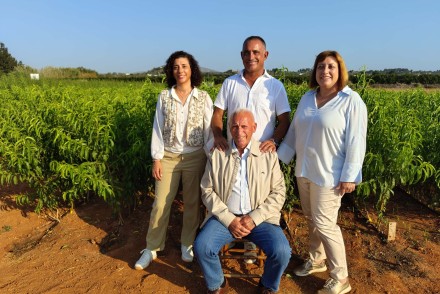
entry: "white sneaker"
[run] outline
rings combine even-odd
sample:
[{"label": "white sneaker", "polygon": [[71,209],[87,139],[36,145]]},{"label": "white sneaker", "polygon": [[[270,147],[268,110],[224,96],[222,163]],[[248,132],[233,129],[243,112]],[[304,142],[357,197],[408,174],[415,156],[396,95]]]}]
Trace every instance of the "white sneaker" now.
[{"label": "white sneaker", "polygon": [[[245,250],[255,250],[250,252],[245,252],[244,254],[245,256],[256,257],[257,255],[256,251],[255,253],[256,247],[256,245],[252,242],[247,242],[249,241],[243,243],[243,245]],[[250,259],[244,259],[244,262],[248,264],[252,264],[256,262],[256,259],[248,258]]]},{"label": "white sneaker", "polygon": [[348,281],[348,280],[343,284],[337,280],[333,279],[334,278],[329,278],[324,285],[324,287],[318,291],[318,294],[344,294],[350,292],[352,288]]},{"label": "white sneaker", "polygon": [[327,270],[327,268],[324,260],[320,263],[315,263],[309,258],[302,264],[294,268],[294,271],[295,275],[300,276],[305,276],[309,275],[313,273],[323,272]]},{"label": "white sneaker", "polygon": [[149,266],[150,262],[158,257],[156,251],[152,251],[148,249],[145,249],[140,252],[142,255],[135,265],[135,269],[140,270],[142,270]]},{"label": "white sneaker", "polygon": [[188,262],[192,262],[194,257],[193,249],[193,246],[191,245],[188,247],[181,245],[181,250],[182,254],[181,257],[183,261]]}]

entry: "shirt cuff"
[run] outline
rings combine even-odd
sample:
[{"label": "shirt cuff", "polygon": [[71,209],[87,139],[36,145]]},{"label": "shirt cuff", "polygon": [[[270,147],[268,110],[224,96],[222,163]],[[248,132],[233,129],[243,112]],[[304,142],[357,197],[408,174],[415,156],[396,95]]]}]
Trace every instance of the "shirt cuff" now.
[{"label": "shirt cuff", "polygon": [[293,158],[295,154],[295,150],[286,144],[282,142],[277,150],[277,153],[278,157],[283,163],[288,164],[290,163]]}]

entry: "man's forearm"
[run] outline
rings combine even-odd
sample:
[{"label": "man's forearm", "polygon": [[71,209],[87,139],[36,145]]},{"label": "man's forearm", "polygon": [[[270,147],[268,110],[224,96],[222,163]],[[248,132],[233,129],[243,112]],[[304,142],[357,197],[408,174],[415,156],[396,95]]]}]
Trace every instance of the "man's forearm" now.
[{"label": "man's forearm", "polygon": [[278,121],[278,124],[275,130],[274,131],[273,139],[278,143],[282,142],[281,141],[285,136],[289,128],[290,124],[290,116],[289,112],[287,112],[282,114],[277,117]]},{"label": "man's forearm", "polygon": [[215,111],[212,117],[211,124],[211,126],[214,137],[219,137],[224,135],[222,135],[223,127],[223,113],[221,113],[221,114],[216,111]]}]

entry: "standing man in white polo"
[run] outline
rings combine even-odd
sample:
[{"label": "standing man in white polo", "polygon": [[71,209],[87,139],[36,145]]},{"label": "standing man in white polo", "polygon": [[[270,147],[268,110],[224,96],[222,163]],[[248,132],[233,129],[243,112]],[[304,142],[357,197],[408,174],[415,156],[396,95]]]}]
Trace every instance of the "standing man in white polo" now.
[{"label": "standing man in white polo", "polygon": [[[263,152],[275,152],[281,141],[287,132],[290,124],[290,107],[285,89],[282,83],[267,72],[265,68],[265,62],[268,57],[269,53],[266,49],[266,44],[263,38],[259,36],[251,36],[245,39],[242,47],[241,56],[244,68],[241,72],[229,77],[224,81],[215,101],[214,106],[214,111],[211,122],[211,126],[214,137],[214,148],[224,151],[231,147],[227,144],[231,139],[231,135],[229,129],[227,131],[227,140],[223,135],[223,119],[225,111],[227,111],[228,124],[233,113],[239,109],[249,109],[252,113],[258,126],[252,138],[260,142],[260,150]],[[245,248],[250,249],[256,248],[254,244],[246,241]],[[253,263],[254,259],[246,259],[245,262],[249,263]]]},{"label": "standing man in white polo", "polygon": [[277,146],[286,134],[290,124],[290,108],[285,89],[282,83],[270,75],[265,69],[264,65],[269,53],[266,49],[266,43],[260,36],[250,36],[244,41],[241,56],[244,68],[241,72],[229,77],[224,81],[215,101],[214,106],[214,111],[211,123],[214,139],[214,147],[223,151],[229,148],[228,142],[231,138],[229,131],[227,133],[228,141],[223,135],[223,117],[226,110],[228,121],[229,121],[231,114],[237,110],[242,108],[249,109],[253,114],[257,123],[257,129],[253,138],[262,143],[260,147],[262,151],[275,151]]}]

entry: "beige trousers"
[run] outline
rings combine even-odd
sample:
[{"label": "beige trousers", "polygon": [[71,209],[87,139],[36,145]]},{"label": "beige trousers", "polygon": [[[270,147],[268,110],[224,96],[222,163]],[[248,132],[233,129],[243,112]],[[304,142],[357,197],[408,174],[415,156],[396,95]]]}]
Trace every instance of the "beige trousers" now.
[{"label": "beige trousers", "polygon": [[331,277],[338,280],[342,280],[348,277],[348,273],[345,249],[343,237],[340,228],[337,224],[338,213],[341,203],[342,198],[334,188],[324,187],[319,186],[304,177],[297,177],[298,188],[301,202],[302,210],[308,222],[309,230],[309,253],[312,261],[319,261],[327,259]]},{"label": "beige trousers", "polygon": [[187,246],[192,245],[196,235],[197,230],[200,224],[200,211],[201,195],[200,184],[204,171],[206,163],[206,156],[203,149],[187,154],[178,154],[165,152],[163,159],[161,160],[163,172],[161,181],[155,181],[155,199],[152,207],[149,226],[146,238],[146,248],[153,251],[164,250],[167,230],[172,203],[178,191],[180,180],[182,180],[182,193],[184,206],[182,230],[181,235],[181,244]]}]

